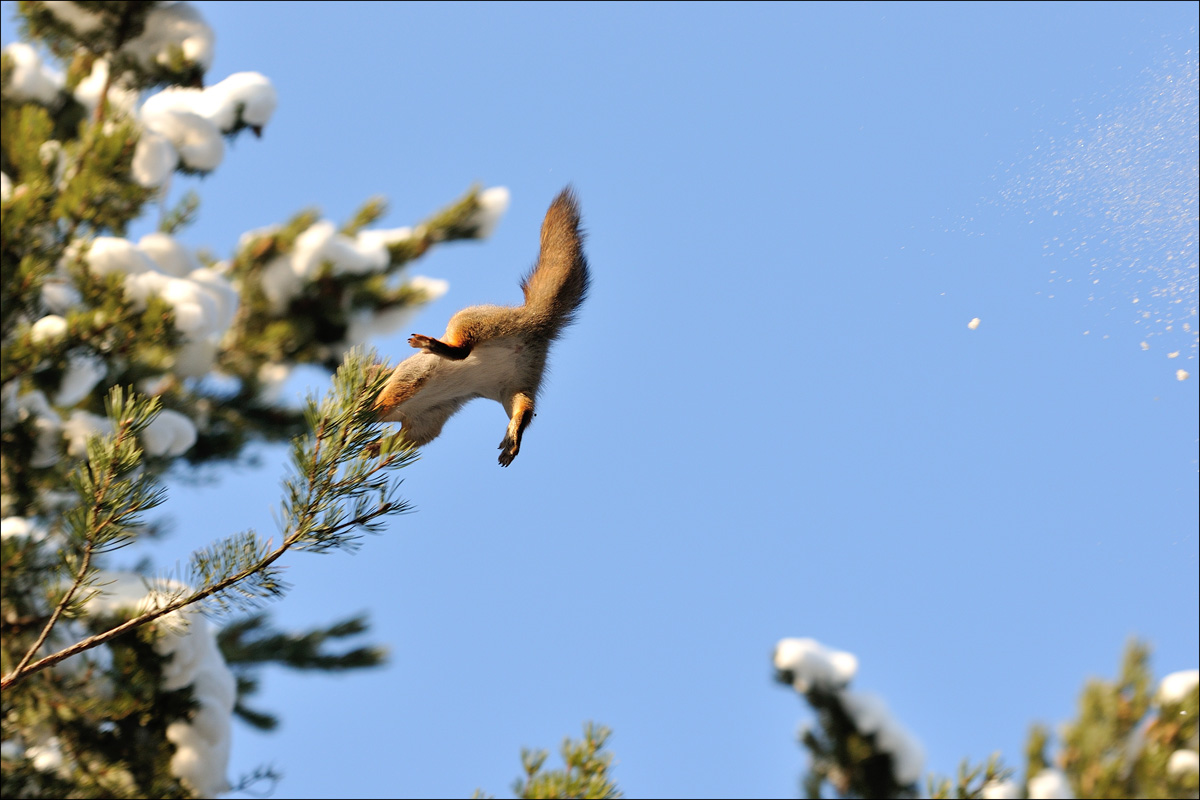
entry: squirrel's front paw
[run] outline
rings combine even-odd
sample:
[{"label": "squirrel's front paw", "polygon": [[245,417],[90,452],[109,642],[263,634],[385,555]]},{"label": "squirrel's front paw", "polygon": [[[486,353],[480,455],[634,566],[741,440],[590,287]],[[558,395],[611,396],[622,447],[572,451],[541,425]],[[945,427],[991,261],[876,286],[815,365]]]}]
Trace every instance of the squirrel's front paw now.
[{"label": "squirrel's front paw", "polygon": [[430,347],[433,341],[430,337],[418,334],[412,334],[409,339],[408,342],[411,347],[419,349],[426,349]]},{"label": "squirrel's front paw", "polygon": [[519,451],[519,444],[510,437],[506,436],[499,446],[501,453],[498,460],[501,466],[506,467],[510,465],[515,458]]}]

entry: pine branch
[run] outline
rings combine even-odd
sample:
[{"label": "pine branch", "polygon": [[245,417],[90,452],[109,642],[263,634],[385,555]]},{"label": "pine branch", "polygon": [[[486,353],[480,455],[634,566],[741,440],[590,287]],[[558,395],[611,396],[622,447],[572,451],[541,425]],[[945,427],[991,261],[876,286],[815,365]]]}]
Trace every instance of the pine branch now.
[{"label": "pine branch", "polygon": [[[242,776],[237,783],[229,789],[229,793],[245,793],[257,797],[269,797],[282,777],[281,773],[271,767],[259,767],[247,775]],[[251,790],[254,786],[263,782],[268,782],[267,788],[260,790]]]},{"label": "pine branch", "polygon": [[927,782],[928,788],[925,796],[938,800],[951,797],[963,800],[973,800],[984,797],[985,788],[998,782],[1008,781],[1014,771],[1005,767],[998,753],[991,755],[985,764],[972,766],[966,758],[960,763],[956,779],[952,785],[949,778],[937,778],[930,776]]},{"label": "pine branch", "polygon": [[160,232],[168,234],[175,234],[195,220],[199,209],[200,201],[199,196],[193,191],[189,190],[169,212],[164,209],[158,228]]},{"label": "pine branch", "polygon": [[76,598],[81,589],[94,579],[97,572],[92,559],[97,553],[123,546],[131,541],[130,530],[140,513],[159,505],[165,497],[161,491],[151,491],[140,475],[130,480],[124,478],[140,464],[141,450],[135,437],[151,422],[158,410],[157,400],[127,397],[120,387],[114,387],[107,400],[109,418],[115,421],[117,431],[109,437],[92,437],[87,444],[89,460],[77,476],[76,487],[83,500],[90,505],[83,514],[73,514],[71,519],[77,539],[82,539],[82,554],[70,586],[60,599],[38,636],[14,669],[2,679],[2,688],[8,688],[26,675],[36,672],[47,659],[43,659],[30,666],[30,662],[45,642],[64,613],[78,605]]},{"label": "pine branch", "polygon": [[565,739],[560,750],[565,767],[560,770],[542,771],[547,755],[546,751],[522,749],[521,759],[525,778],[517,780],[512,787],[517,797],[533,800],[545,798],[593,798],[600,800],[624,797],[619,788],[609,775],[612,761],[612,754],[602,751],[611,733],[609,728],[589,722],[584,727],[584,737],[580,740]]},{"label": "pine branch", "polygon": [[[257,563],[218,583],[171,602],[155,610],[144,613],[100,634],[94,635],[29,665],[18,669],[3,678],[0,688],[6,690],[30,675],[70,657],[112,640],[134,629],[191,605],[205,601],[249,578],[255,573],[269,568],[275,561],[300,540],[302,534],[298,532],[286,538],[283,544]],[[344,529],[367,525],[376,518],[397,511],[393,504],[384,503],[367,515],[347,521],[334,530],[324,531],[334,537]],[[389,465],[395,465],[397,461],[389,461]]]},{"label": "pine branch", "polygon": [[[405,266],[440,243],[485,237],[489,214],[486,193],[477,186],[412,228],[409,234],[386,240],[387,262],[375,268],[344,270],[327,259],[316,265],[307,262],[298,281],[292,272],[285,283],[280,283],[280,265],[296,254],[296,241],[319,221],[319,213],[307,210],[280,227],[245,240],[231,263],[230,276],[239,284],[244,299],[237,311],[230,336],[223,339],[219,362],[222,369],[242,380],[244,399],[253,402],[260,390],[259,370],[266,364],[305,363],[337,366],[355,320],[421,304],[429,299],[425,293],[409,285],[396,286],[394,280]],[[381,200],[370,200],[341,228],[340,237],[356,234],[385,210]]]},{"label": "pine branch", "polygon": [[[295,444],[293,455],[303,482],[289,480],[285,488],[293,500],[284,510],[284,528],[290,531],[276,549],[260,552],[248,563],[231,562],[224,577],[196,591],[145,612],[105,632],[97,634],[30,664],[32,653],[0,683],[1,689],[8,689],[30,675],[183,608],[213,599],[223,603],[231,601],[230,590],[245,592],[251,599],[278,593],[278,585],[269,568],[291,548],[320,552],[355,546],[358,530],[378,530],[380,518],[409,510],[408,504],[388,497],[390,488],[382,474],[410,464],[416,453],[400,444],[398,437],[377,438],[373,402],[387,376],[386,371],[374,369],[375,355],[352,351],[334,379],[333,389],[320,406],[311,397],[307,411],[316,434]],[[349,501],[355,501],[355,515],[347,519],[343,507]],[[370,492],[379,496],[373,509],[362,502]]]},{"label": "pine branch", "polygon": [[331,671],[382,665],[387,653],[377,647],[359,647],[340,654],[327,652],[323,649],[329,640],[349,637],[365,632],[367,628],[365,616],[360,616],[300,634],[276,631],[267,624],[265,615],[258,614],[226,626],[219,635],[222,652],[231,666],[239,667],[275,663],[295,669]]},{"label": "pine branch", "polygon": [[806,732],[805,743],[813,753],[812,772],[833,785],[841,796],[870,798],[911,797],[916,795],[916,786],[902,783],[896,775],[892,754],[880,747],[876,736],[859,730],[844,702],[840,691],[814,685],[803,697],[817,713],[821,732],[819,736],[810,731]]},{"label": "pine branch", "polygon": [[249,707],[245,701],[258,691],[257,669],[267,664],[276,664],[298,670],[338,671],[379,666],[385,663],[387,653],[383,648],[371,646],[357,647],[341,653],[333,653],[325,649],[330,640],[352,637],[367,631],[366,616],[362,615],[302,633],[277,631],[269,625],[265,612],[227,623],[218,634],[218,645],[227,663],[237,675],[237,701],[233,712],[259,730],[273,730],[279,722],[273,714]]}]

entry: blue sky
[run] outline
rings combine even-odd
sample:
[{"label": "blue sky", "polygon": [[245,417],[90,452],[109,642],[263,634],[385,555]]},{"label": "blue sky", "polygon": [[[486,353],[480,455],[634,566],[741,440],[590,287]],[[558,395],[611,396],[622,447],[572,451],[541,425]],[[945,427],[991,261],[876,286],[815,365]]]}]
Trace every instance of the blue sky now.
[{"label": "blue sky", "polygon": [[[810,636],[859,656],[858,688],[879,692],[928,750],[928,768],[943,773],[999,750],[1016,762],[1030,723],[1066,721],[1088,676],[1112,676],[1129,637],[1147,639],[1158,675],[1197,666],[1200,613],[1197,466],[1197,3],[944,4],[197,4],[218,35],[211,80],[253,69],[274,80],[281,103],[262,140],[239,139],[216,174],[195,183],[204,205],[184,241],[229,255],[241,233],[314,205],[341,221],[371,194],[390,198],[387,226],[409,225],[476,182],[510,187],[513,203],[490,241],[435,249],[413,272],[450,280],[451,290],[419,315],[413,330],[436,336],[459,306],[520,301],[517,282],[536,254],[538,226],[550,200],[569,181],[577,188],[588,229],[594,288],[577,324],[556,347],[538,416],[510,470],[494,462],[506,419],[496,404],[471,404],[406,472],[403,495],[418,507],[354,555],[298,555],[289,562],[293,592],[273,609],[279,622],[302,627],[368,611],[393,660],[375,673],[321,678],[270,671],[257,704],[282,713],[279,733],[235,732],[232,778],[268,762],[286,773],[277,796],[467,796],[477,787],[504,797],[518,772],[521,746],[554,748],[589,719],[612,726],[617,779],[629,796],[794,796],[805,761],[794,734],[807,709],[771,679],[770,652],[780,637]],[[284,450],[258,448],[259,464],[171,487],[175,535],[154,552],[168,566],[203,542],[249,527],[272,533]],[[407,355],[406,332],[377,344],[393,361]]]}]

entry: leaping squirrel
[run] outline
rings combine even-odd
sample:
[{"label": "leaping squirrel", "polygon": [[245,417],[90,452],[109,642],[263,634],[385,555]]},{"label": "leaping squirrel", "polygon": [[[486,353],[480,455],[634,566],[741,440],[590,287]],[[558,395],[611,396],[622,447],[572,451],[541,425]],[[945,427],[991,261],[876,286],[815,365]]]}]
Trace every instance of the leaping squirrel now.
[{"label": "leaping squirrel", "polygon": [[542,224],[540,250],[537,262],[521,283],[525,303],[517,307],[484,305],[465,308],[452,317],[441,340],[413,333],[408,342],[421,351],[399,364],[375,401],[381,421],[399,421],[407,442],[417,448],[437,438],[447,420],[470,400],[481,396],[501,403],[510,419],[500,449],[499,463],[506,468],[519,453],[523,434],[534,415],[534,406],[545,369],[549,347],[567,325],[571,324],[588,291],[590,277],[583,247],[579,205],[569,185],[553,201]]}]

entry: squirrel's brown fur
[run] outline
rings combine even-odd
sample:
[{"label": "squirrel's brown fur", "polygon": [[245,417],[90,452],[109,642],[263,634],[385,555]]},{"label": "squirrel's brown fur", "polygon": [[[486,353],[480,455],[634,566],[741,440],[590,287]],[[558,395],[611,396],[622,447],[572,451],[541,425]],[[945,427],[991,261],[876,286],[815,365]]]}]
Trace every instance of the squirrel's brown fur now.
[{"label": "squirrel's brown fur", "polygon": [[519,452],[522,436],[531,419],[545,369],[550,345],[573,320],[587,293],[590,277],[583,246],[579,207],[573,192],[568,186],[552,202],[542,226],[540,252],[536,264],[522,282],[525,304],[518,307],[484,305],[469,307],[453,315],[441,340],[413,333],[408,344],[422,351],[399,364],[376,400],[381,420],[402,422],[406,441],[418,447],[438,437],[445,422],[470,399],[483,396],[500,402],[511,419],[500,447],[499,463],[507,467]]}]

